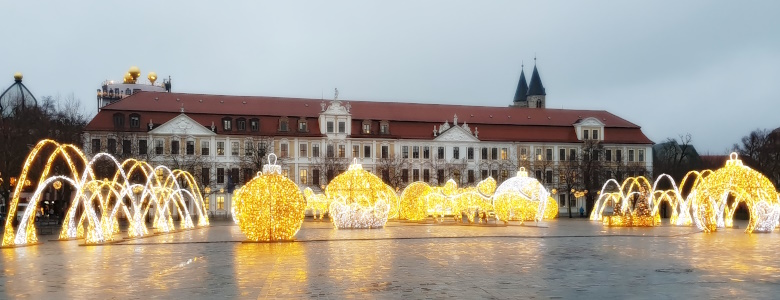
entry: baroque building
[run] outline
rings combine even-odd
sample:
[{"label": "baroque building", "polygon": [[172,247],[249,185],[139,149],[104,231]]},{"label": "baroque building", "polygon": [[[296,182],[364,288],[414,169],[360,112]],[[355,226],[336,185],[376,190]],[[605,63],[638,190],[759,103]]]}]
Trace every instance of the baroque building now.
[{"label": "baroque building", "polygon": [[[525,76],[522,72],[516,94],[510,107],[500,107],[340,100],[337,89],[332,100],[251,96],[227,96],[170,92],[128,87],[133,92],[105,105],[87,126],[84,136],[84,152],[91,154],[106,151],[123,158],[134,157],[190,171],[210,190],[207,198],[209,209],[214,214],[230,214],[232,190],[251,179],[266,161],[267,154],[274,153],[278,158],[284,174],[300,186],[318,190],[354,161],[399,189],[414,181],[442,184],[451,178],[466,187],[491,176],[499,182],[514,176],[521,167],[548,187],[562,191],[556,197],[563,213],[570,205],[576,209],[585,205],[583,199],[575,199],[570,191],[586,189],[586,176],[597,176],[592,182],[648,173],[652,167],[651,143],[639,126],[603,110],[570,110],[546,108],[546,92],[535,66],[529,87],[525,83]],[[589,167],[596,161],[599,169],[583,169],[586,159]]]}]

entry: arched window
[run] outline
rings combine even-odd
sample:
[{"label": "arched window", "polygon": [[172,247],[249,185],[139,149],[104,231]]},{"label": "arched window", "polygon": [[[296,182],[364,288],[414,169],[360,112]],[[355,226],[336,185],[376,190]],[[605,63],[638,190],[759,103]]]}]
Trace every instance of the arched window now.
[{"label": "arched window", "polygon": [[130,117],[130,128],[140,128],[140,115],[136,113],[132,113],[134,114],[130,114],[129,119]]}]

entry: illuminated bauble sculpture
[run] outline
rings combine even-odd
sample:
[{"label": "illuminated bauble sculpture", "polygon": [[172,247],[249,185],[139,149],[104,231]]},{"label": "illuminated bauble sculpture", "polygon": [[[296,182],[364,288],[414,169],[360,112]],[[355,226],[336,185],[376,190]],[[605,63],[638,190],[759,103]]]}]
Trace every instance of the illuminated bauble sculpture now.
[{"label": "illuminated bauble sculpture", "polygon": [[401,195],[400,206],[400,213],[399,218],[415,221],[423,220],[427,218],[428,214],[427,198],[426,196],[432,192],[432,188],[427,183],[418,181],[410,184],[404,189]]},{"label": "illuminated bauble sculpture", "polygon": [[361,165],[354,162],[347,171],[335,177],[326,188],[326,194],[331,202],[329,210],[335,228],[375,228],[384,226],[390,214],[390,203],[396,202],[397,196],[394,191],[375,175],[364,170]]},{"label": "illuminated bauble sculpture", "polygon": [[503,221],[514,220],[530,220],[541,221],[545,217],[546,205],[550,197],[550,193],[546,189],[539,181],[526,175],[527,173],[524,168],[521,168],[517,175],[503,182],[496,190],[494,196],[494,206],[496,217]]},{"label": "illuminated bauble sculpture", "polygon": [[281,167],[275,164],[276,155],[270,154],[269,163],[273,158],[273,162],[265,166],[262,174],[254,178],[236,193],[236,199],[240,204],[236,210],[240,230],[252,241],[270,241],[291,240],[301,227],[305,215],[306,201],[295,183],[281,174]]}]

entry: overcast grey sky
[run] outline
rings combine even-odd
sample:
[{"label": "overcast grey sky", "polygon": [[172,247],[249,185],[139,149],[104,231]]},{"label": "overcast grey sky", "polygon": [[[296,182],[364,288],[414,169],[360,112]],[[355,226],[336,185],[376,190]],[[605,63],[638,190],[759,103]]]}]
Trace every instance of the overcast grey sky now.
[{"label": "overcast grey sky", "polygon": [[700,152],[723,153],[752,129],[780,127],[780,17],[780,1],[360,1],[232,1],[127,1],[120,3],[109,1],[3,1],[0,5],[0,38],[0,86],[13,84],[12,73],[24,72],[24,83],[38,96],[75,93],[89,115],[95,114],[95,91],[105,79],[120,80],[130,66],[137,65],[144,75],[153,70],[161,77],[172,76],[174,92],[299,97],[332,97],[333,88],[338,86],[341,99],[505,106],[511,103],[523,60],[529,77],[536,52],[540,74],[547,91],[548,108],[604,109],[641,126],[646,135],[656,142],[690,132]]}]

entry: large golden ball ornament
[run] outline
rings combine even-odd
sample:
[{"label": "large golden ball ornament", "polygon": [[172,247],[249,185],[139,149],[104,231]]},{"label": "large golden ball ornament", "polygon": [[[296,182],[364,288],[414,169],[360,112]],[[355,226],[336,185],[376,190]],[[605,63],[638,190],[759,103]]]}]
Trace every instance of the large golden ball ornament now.
[{"label": "large golden ball ornament", "polygon": [[427,208],[427,196],[433,191],[431,187],[424,182],[414,182],[407,186],[401,195],[400,204],[400,218],[416,221],[425,219],[428,215]]},{"label": "large golden ball ornament", "polygon": [[20,81],[24,78],[23,77],[22,73],[18,72],[17,71],[14,75],[14,80],[16,81]]},{"label": "large golden ball ornament", "polygon": [[130,73],[126,73],[123,78],[123,83],[128,84],[128,83],[132,83],[133,82],[132,75],[131,77]]},{"label": "large golden ball ornament", "polygon": [[157,74],[154,72],[150,72],[147,77],[151,84],[154,85],[154,84],[157,79]]},{"label": "large golden ball ornament", "polygon": [[279,172],[268,172],[254,178],[237,192],[235,200],[237,206],[235,210],[240,230],[252,241],[270,241],[291,240],[301,227],[305,215],[306,203],[303,195],[296,184]]},{"label": "large golden ball ornament", "polygon": [[136,66],[131,66],[128,72],[135,81],[138,77],[139,77],[141,73],[140,69]]},{"label": "large golden ball ornament", "polygon": [[481,181],[477,184],[477,188],[478,192],[485,196],[489,197],[490,196],[495,192],[497,186],[497,182],[492,177],[488,177],[488,178]]}]

